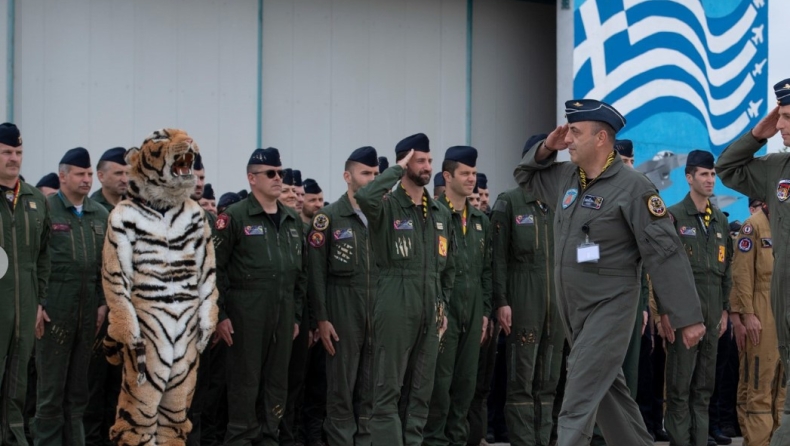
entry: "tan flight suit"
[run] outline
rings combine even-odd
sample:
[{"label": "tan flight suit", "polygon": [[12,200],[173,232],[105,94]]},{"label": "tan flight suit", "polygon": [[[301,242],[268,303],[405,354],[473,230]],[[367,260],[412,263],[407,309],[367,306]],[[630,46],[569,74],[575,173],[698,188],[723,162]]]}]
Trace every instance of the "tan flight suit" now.
[{"label": "tan flight suit", "polygon": [[770,285],[773,269],[773,251],[771,233],[768,219],[761,209],[746,220],[738,235],[732,269],[734,287],[730,296],[731,308],[734,313],[755,314],[761,323],[760,343],[755,346],[747,337],[745,349],[740,354],[740,374],[737,412],[745,443],[751,446],[768,446],[772,434],[778,427],[785,395],[784,373],[779,353],[775,322],[770,299]]}]

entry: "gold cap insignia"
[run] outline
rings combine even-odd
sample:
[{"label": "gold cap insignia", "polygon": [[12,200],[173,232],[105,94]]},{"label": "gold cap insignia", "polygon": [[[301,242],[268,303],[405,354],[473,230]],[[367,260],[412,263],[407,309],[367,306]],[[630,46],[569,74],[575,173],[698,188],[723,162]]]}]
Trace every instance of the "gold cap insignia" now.
[{"label": "gold cap insignia", "polygon": [[788,83],[784,85],[781,89],[784,90],[790,90],[790,83]]},{"label": "gold cap insignia", "polygon": [[582,107],[583,105],[583,104],[579,102],[574,102],[576,103],[572,104],[573,106],[578,107]]}]

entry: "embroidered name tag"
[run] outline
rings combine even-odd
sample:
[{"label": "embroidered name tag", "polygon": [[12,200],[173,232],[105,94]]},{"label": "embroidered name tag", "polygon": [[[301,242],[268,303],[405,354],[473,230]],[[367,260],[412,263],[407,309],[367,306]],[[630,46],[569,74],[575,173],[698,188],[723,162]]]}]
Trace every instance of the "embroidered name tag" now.
[{"label": "embroidered name tag", "polygon": [[51,226],[51,230],[54,232],[67,232],[71,231],[71,229],[70,225],[63,223],[53,223]]},{"label": "embroidered name tag", "polygon": [[482,225],[479,223],[475,223],[475,227],[476,231],[482,231]]},{"label": "embroidered name tag", "polygon": [[413,230],[413,222],[410,218],[409,220],[395,220],[393,224],[395,230]]},{"label": "embroidered name tag", "polygon": [[515,221],[516,225],[534,225],[534,215],[518,215],[515,217]]},{"label": "embroidered name tag", "polygon": [[352,238],[353,237],[353,233],[351,228],[345,228],[341,229],[338,229],[333,232],[333,236],[335,240],[339,240]]},{"label": "embroidered name tag", "polygon": [[697,233],[696,228],[692,227],[682,226],[679,229],[679,231],[680,235],[687,236],[696,237]]},{"label": "embroidered name tag", "polygon": [[244,231],[245,235],[250,236],[258,236],[263,235],[265,234],[265,230],[263,226],[261,225],[248,225],[244,227]]},{"label": "embroidered name tag", "polygon": [[582,202],[581,206],[585,208],[595,209],[597,210],[601,209],[604,199],[603,197],[591,195],[585,195]]}]

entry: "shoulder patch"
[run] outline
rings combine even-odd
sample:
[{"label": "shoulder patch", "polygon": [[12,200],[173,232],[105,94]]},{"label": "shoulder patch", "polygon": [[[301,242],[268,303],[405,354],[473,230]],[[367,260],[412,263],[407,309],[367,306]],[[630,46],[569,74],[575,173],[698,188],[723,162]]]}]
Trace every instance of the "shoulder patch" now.
[{"label": "shoulder patch", "polygon": [[658,217],[664,217],[667,213],[667,208],[662,198],[658,194],[654,194],[649,196],[647,200],[647,206],[649,211],[653,216]]},{"label": "shoulder patch", "polygon": [[310,245],[314,248],[319,248],[323,246],[325,242],[325,237],[324,233],[320,232],[314,230],[309,234],[308,239]]},{"label": "shoulder patch", "polygon": [[751,239],[743,237],[738,240],[738,247],[741,252],[749,252],[752,248],[753,245]]},{"label": "shoulder patch", "polygon": [[777,190],[776,194],[779,201],[783,202],[787,201],[790,196],[790,179],[781,179],[777,185]]},{"label": "shoulder patch", "polygon": [[761,238],[761,244],[762,248],[772,248],[772,238]]},{"label": "shoulder patch", "polygon": [[748,223],[744,225],[743,225],[741,229],[742,234],[747,235],[751,235],[753,232],[753,226],[750,224],[752,223]]},{"label": "shoulder patch", "polygon": [[218,230],[223,230],[228,226],[230,221],[230,216],[227,214],[223,213],[219,215],[215,224],[215,228]]}]

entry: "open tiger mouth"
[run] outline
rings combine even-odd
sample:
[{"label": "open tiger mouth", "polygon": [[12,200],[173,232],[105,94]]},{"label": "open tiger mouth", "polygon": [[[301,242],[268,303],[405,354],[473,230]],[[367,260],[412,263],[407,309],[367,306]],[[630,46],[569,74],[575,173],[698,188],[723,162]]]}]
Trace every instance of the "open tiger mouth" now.
[{"label": "open tiger mouth", "polygon": [[171,173],[176,177],[187,176],[192,175],[192,168],[194,159],[194,155],[191,153],[186,153],[182,155],[176,155],[171,169]]}]

